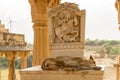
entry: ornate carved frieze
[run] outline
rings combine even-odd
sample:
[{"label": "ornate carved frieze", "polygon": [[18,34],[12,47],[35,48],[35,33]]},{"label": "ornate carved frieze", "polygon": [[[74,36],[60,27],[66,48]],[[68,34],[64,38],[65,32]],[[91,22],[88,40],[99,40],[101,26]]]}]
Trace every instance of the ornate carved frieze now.
[{"label": "ornate carved frieze", "polygon": [[[48,14],[49,18],[49,32],[50,42],[51,44],[58,43],[71,43],[80,42],[81,40],[81,22],[82,16],[81,18],[82,13],[78,7],[78,5],[73,3],[64,3],[55,7],[51,10],[50,10]],[[83,33],[82,35],[84,35]]]},{"label": "ornate carved frieze", "polygon": [[70,44],[66,43],[68,44],[62,43],[61,44],[57,45],[59,44],[53,44],[49,46],[51,46],[50,49],[53,50],[58,50],[63,49],[61,50],[66,49],[83,49],[84,48],[83,44],[77,43],[68,43]]}]

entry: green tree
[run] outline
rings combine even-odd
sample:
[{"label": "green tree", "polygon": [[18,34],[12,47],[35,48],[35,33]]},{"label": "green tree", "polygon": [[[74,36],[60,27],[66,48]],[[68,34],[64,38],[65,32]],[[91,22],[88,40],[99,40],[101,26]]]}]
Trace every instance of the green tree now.
[{"label": "green tree", "polygon": [[120,41],[112,40],[110,42],[109,40],[109,45],[115,45],[120,44]]},{"label": "green tree", "polygon": [[27,58],[27,67],[31,67],[32,65],[32,56],[34,55],[30,54]]},{"label": "green tree", "polygon": [[110,52],[112,48],[111,46],[106,46],[105,48],[105,52],[108,54],[110,54]]},{"label": "green tree", "polygon": [[8,66],[8,61],[6,57],[4,56],[0,58],[0,63],[2,64],[0,64],[2,68],[7,68]]},{"label": "green tree", "polygon": [[87,39],[85,43],[87,45],[91,46],[95,45],[95,41]]},{"label": "green tree", "polygon": [[110,54],[112,54],[116,55],[120,54],[120,49],[118,48],[114,48],[110,50]]}]

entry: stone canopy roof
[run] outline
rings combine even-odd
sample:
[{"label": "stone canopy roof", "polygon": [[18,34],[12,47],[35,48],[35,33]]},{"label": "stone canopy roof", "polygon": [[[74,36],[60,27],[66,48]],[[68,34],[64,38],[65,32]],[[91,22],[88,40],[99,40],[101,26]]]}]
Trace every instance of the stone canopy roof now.
[{"label": "stone canopy roof", "polygon": [[32,47],[30,46],[0,46],[0,51],[32,51]]}]

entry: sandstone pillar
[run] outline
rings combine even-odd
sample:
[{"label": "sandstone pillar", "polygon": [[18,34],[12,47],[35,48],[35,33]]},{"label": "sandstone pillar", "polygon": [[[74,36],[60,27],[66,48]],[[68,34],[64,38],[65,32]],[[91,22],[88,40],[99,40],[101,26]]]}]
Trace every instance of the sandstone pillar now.
[{"label": "sandstone pillar", "polygon": [[29,53],[29,51],[25,51],[23,52],[19,52],[19,56],[21,57],[21,67],[22,69],[27,68],[27,60],[26,59]]},{"label": "sandstone pillar", "polygon": [[34,31],[34,40],[33,55],[33,62],[32,64],[33,66],[40,65],[44,59],[50,56],[49,47],[48,40],[48,36],[47,31],[48,33],[47,28],[48,30],[47,23],[47,0],[30,0],[31,7],[32,19],[33,23],[34,23],[33,27]]},{"label": "sandstone pillar", "polygon": [[118,19],[119,29],[120,31],[120,0],[116,0],[115,5],[116,10],[117,8],[118,15]]},{"label": "sandstone pillar", "polygon": [[114,66],[116,69],[116,80],[120,80],[119,77],[120,73],[119,72],[120,64],[114,64]]},{"label": "sandstone pillar", "polygon": [[5,54],[7,58],[8,62],[9,72],[8,76],[8,80],[15,80],[16,75],[15,74],[15,70],[14,61],[16,54],[15,52],[9,51],[10,52],[6,52]]},{"label": "sandstone pillar", "polygon": [[[5,52],[0,52],[0,57],[2,57],[4,53]],[[0,70],[0,80],[1,80],[1,68]]]},{"label": "sandstone pillar", "polygon": [[34,31],[34,40],[33,55],[33,60],[32,64],[33,66],[40,65],[41,65],[41,64],[45,58],[46,58],[50,56],[49,46],[48,39],[48,26],[47,13],[47,9],[49,4],[52,8],[54,5],[55,4],[56,4],[60,2],[60,0],[29,0],[31,7],[32,22],[34,23],[33,27]]},{"label": "sandstone pillar", "polygon": [[118,56],[118,63],[114,64],[114,66],[116,69],[116,80],[120,80],[120,56]]}]

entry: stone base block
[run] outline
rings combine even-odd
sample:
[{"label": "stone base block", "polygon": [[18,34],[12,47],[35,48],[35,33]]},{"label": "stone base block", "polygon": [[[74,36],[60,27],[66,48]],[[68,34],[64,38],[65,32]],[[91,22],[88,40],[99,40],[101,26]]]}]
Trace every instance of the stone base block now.
[{"label": "stone base block", "polygon": [[36,66],[36,67],[29,68],[21,70],[20,71],[20,75],[21,79],[19,80],[103,80],[104,68],[102,70],[98,71],[92,70],[88,70],[74,71],[51,71],[41,70],[41,67],[40,66]]},{"label": "stone base block", "polygon": [[59,44],[54,44],[50,45],[51,57],[63,56],[67,56],[78,57],[83,57],[84,51],[84,45],[83,45],[79,43],[63,43]]}]

